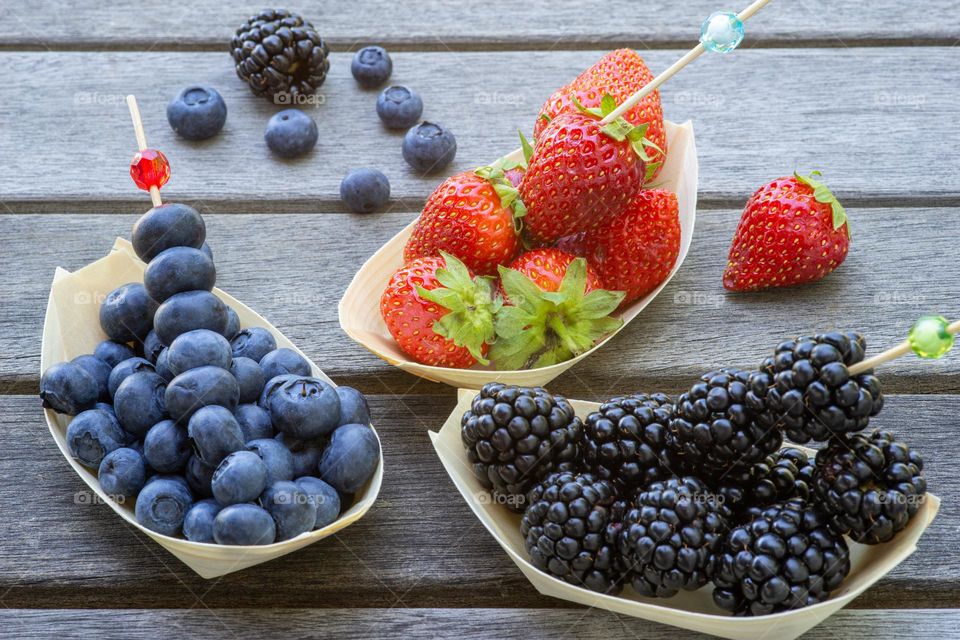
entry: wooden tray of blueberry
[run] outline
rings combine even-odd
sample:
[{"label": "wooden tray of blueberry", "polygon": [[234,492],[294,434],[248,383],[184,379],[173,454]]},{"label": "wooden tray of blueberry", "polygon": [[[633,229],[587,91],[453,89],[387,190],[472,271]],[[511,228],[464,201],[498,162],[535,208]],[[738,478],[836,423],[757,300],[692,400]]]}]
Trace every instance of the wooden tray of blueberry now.
[{"label": "wooden tray of blueberry", "polygon": [[[2,499],[13,514],[0,568],[0,601],[11,637],[110,636],[110,630],[190,629],[197,636],[483,637],[798,637],[946,638],[960,635],[958,520],[958,359],[950,351],[958,329],[951,217],[958,194],[947,176],[957,87],[941,80],[960,60],[944,30],[884,1],[842,19],[826,6],[799,17],[763,0],[736,14],[716,7],[636,7],[639,23],[606,8],[570,4],[487,8],[440,2],[430,10],[382,2],[248,13],[204,0],[165,14],[196,17],[166,22],[79,6],[66,15],[47,5],[13,8],[4,56],[9,68],[57,68],[62,88],[26,75],[0,89],[8,104],[36,95],[0,136],[0,195],[7,227],[0,241],[6,335],[0,341]],[[388,280],[362,283],[379,308],[382,331],[352,342],[338,325],[337,302],[363,265],[415,219],[401,265]],[[697,229],[679,261],[682,197],[657,180],[670,153],[664,117],[697,129]],[[573,359],[597,348],[544,388],[519,385],[510,376]],[[489,384],[458,392],[429,368],[491,370]],[[364,350],[380,339],[422,366],[418,377]],[[654,290],[660,295],[625,327],[616,313]],[[722,70],[715,59],[754,38],[764,47],[736,53]],[[898,179],[869,165],[880,157],[897,158]],[[839,49],[824,24],[841,29],[850,48]],[[908,147],[876,129],[911,131]],[[948,2],[933,0],[923,13],[950,15]]]}]

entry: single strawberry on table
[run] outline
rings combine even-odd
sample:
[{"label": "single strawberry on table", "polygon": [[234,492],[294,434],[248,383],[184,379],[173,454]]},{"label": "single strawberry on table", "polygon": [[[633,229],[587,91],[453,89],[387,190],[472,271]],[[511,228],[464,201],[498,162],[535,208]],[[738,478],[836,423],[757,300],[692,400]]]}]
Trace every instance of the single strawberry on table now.
[{"label": "single strawberry on table", "polygon": [[595,268],[604,288],[625,291],[623,306],[648,294],[664,281],[673,267],[679,254],[681,235],[677,196],[669,190],[642,190],[630,203],[624,212],[595,230],[561,239],[557,246],[585,258]]},{"label": "single strawberry on table", "polygon": [[438,186],[428,199],[404,249],[404,261],[409,262],[418,258],[439,255],[439,251],[445,251],[458,258],[477,275],[496,275],[498,265],[509,263],[519,250],[520,242],[515,219],[525,213],[514,183],[519,167],[509,165],[499,162],[495,165],[461,173],[448,178]]},{"label": "single strawberry on table", "polygon": [[587,261],[554,249],[530,251],[518,257],[509,268],[500,267],[501,285],[505,302],[496,315],[495,325],[496,339],[488,354],[498,370],[514,370],[542,367],[565,361],[590,349],[602,338],[619,328],[623,320],[610,316],[623,298],[623,292],[598,289],[599,280],[587,265]]},{"label": "single strawberry on table", "polygon": [[494,287],[492,278],[474,276],[464,264],[449,254],[419,258],[400,268],[394,273],[382,295],[380,303],[381,314],[389,331],[402,350],[418,362],[426,365],[456,368],[469,368],[478,362],[485,363],[488,346],[494,337],[494,317],[500,306],[499,297],[494,296]]},{"label": "single strawberry on table", "polygon": [[635,195],[642,189],[645,179],[648,141],[645,137],[646,125],[635,127],[621,118],[604,126],[600,124],[601,118],[616,109],[616,102],[607,95],[599,108],[561,114],[550,122],[541,134],[531,152],[525,144],[528,155],[527,168],[520,183],[519,194],[527,210],[522,223],[532,242],[537,245],[550,245],[562,237],[583,231],[588,231],[621,214]]},{"label": "single strawberry on table", "polygon": [[[609,53],[567,85],[553,93],[542,106],[535,125],[534,136],[538,138],[549,122],[560,114],[578,110],[570,96],[574,96],[585,107],[599,107],[604,95],[609,95],[619,104],[649,83],[654,77],[640,56],[633,49],[619,49]],[[667,142],[659,91],[654,91],[625,113],[625,120],[636,126],[644,124],[648,126],[646,137],[658,147],[651,149],[651,179],[658,175],[667,151]]]},{"label": "single strawberry on table", "polygon": [[734,236],[723,277],[723,286],[730,291],[750,291],[773,287],[784,287],[812,282],[823,278],[843,262],[849,249],[849,231],[846,212],[833,194],[820,179],[820,171],[815,171],[808,176],[796,175],[776,179],[757,190],[747,202]]}]

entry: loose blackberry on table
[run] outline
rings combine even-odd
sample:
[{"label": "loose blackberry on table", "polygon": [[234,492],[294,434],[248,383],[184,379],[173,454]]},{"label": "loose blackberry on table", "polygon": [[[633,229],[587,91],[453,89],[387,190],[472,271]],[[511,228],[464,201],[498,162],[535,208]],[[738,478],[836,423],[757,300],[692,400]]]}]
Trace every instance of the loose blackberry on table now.
[{"label": "loose blackberry on table", "polygon": [[664,394],[657,393],[652,395],[640,394],[614,398],[602,404],[598,410],[589,414],[584,421],[584,436],[581,451],[583,469],[602,479],[611,481],[623,491],[633,491],[654,481],[666,479],[680,471],[679,467],[671,462],[672,455],[666,445],[667,429],[674,410],[671,399]]},{"label": "loose blackberry on table", "polygon": [[715,561],[713,599],[718,606],[737,615],[764,615],[807,606],[824,601],[839,586],[850,570],[849,550],[843,537],[828,527],[826,516],[812,505],[800,499],[793,499],[765,509],[759,517],[730,531],[721,543]]},{"label": "loose blackberry on table", "polygon": [[890,541],[895,534],[904,529],[922,504],[926,490],[922,456],[907,445],[894,439],[892,433],[878,429],[869,434],[861,433],[839,438],[817,453],[813,482],[813,487],[818,500],[830,517],[830,526],[839,533],[850,536],[854,541],[866,544],[876,544]]},{"label": "loose blackberry on table", "polygon": [[777,346],[775,354],[765,360],[750,382],[751,393],[765,399],[766,407],[791,441],[802,444],[812,441],[825,442],[835,435],[860,431],[866,428],[871,417],[879,414],[884,402],[879,379],[870,372],[850,377],[848,367],[864,360],[866,342],[862,335],[854,332],[831,332],[786,341]]},{"label": "loose blackberry on table", "polygon": [[551,474],[542,482],[533,487],[528,495],[528,504],[521,521],[521,533],[532,562],[539,569],[572,584],[607,594],[617,593],[622,589],[623,569],[622,560],[616,551],[617,537],[624,506],[618,499],[613,485],[592,475],[561,472]]},{"label": "loose blackberry on table", "polygon": [[461,420],[461,438],[475,475],[484,487],[492,491],[496,500],[502,501],[514,511],[522,511],[525,506],[527,491],[548,474],[568,463],[574,463],[578,456],[583,424],[568,401],[541,388],[518,387],[495,383],[489,383],[482,388]]}]

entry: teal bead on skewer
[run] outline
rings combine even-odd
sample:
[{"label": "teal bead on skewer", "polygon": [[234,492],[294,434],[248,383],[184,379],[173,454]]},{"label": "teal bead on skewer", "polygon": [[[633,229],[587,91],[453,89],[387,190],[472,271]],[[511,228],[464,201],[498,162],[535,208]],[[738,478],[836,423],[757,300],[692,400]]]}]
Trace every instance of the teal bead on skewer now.
[{"label": "teal bead on skewer", "polygon": [[744,38],[744,25],[736,13],[719,11],[710,15],[702,24],[700,41],[706,50],[716,53],[728,53],[737,48]]}]

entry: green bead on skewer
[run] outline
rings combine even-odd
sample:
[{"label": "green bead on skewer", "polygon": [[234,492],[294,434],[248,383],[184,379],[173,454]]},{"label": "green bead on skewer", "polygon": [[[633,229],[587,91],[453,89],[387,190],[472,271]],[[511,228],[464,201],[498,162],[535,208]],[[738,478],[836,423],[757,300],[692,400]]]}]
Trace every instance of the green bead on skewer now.
[{"label": "green bead on skewer", "polygon": [[937,359],[946,354],[954,344],[955,336],[960,330],[960,321],[949,323],[945,317],[937,315],[927,315],[918,319],[910,329],[907,340],[884,352],[849,367],[849,372],[851,376],[870,370],[881,364],[885,363],[912,352],[921,358],[930,359]]}]

